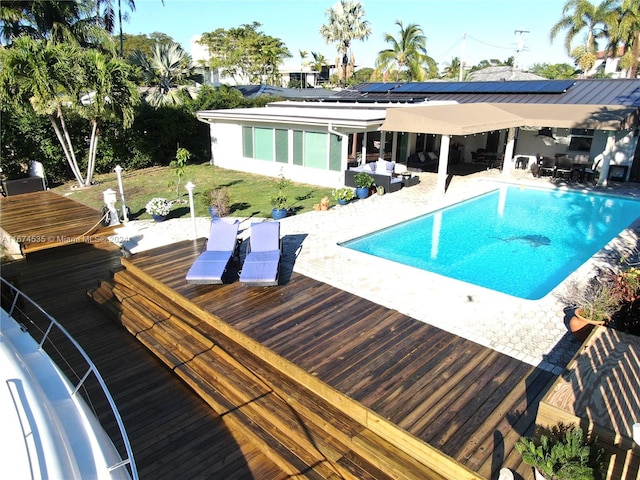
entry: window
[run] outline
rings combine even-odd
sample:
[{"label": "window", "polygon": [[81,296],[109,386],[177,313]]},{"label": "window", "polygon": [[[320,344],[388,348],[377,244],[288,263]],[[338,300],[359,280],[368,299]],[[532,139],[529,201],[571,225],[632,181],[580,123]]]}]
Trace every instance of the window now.
[{"label": "window", "polygon": [[590,152],[594,133],[594,129],[574,129],[576,128],[570,130],[571,137],[570,142],[568,147],[568,151],[586,152]]}]

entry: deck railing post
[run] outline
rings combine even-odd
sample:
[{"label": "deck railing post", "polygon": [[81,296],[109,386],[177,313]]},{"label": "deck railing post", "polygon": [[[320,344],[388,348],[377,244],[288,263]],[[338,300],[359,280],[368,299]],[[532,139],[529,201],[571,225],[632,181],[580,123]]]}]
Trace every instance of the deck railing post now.
[{"label": "deck railing post", "polygon": [[193,231],[193,240],[197,240],[197,232],[195,214],[193,195],[193,191],[196,185],[189,181],[185,186],[186,190],[188,191],[189,199],[190,211],[192,223]]}]

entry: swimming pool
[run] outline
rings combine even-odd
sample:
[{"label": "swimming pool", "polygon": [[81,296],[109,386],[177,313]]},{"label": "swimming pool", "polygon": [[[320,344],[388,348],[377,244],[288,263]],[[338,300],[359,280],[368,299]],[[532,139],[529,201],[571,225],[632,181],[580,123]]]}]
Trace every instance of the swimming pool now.
[{"label": "swimming pool", "polygon": [[529,187],[505,186],[485,194],[394,226],[339,244],[345,247],[522,298],[533,300],[542,298],[570,274],[640,216],[640,201],[611,196],[563,191],[551,191]]}]

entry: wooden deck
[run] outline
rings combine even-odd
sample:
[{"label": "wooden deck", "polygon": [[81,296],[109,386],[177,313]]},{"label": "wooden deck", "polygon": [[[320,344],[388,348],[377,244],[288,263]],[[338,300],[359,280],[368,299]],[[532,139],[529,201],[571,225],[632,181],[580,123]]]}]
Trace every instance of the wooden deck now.
[{"label": "wooden deck", "polygon": [[98,211],[65,197],[49,191],[36,192],[6,197],[0,196],[1,227],[3,236],[8,235],[19,245],[23,254],[67,244],[73,243],[99,241],[112,231],[112,228],[104,228],[100,222],[101,215]]},{"label": "wooden deck", "polygon": [[[497,478],[498,469],[506,465],[527,480],[533,475],[512,447],[521,434],[532,435],[538,404],[555,379],[553,375],[333,287],[292,272],[284,272],[285,285],[250,289],[236,282],[218,286],[197,286],[185,284],[184,275],[199,251],[192,241],[187,241],[135,255],[129,263],[186,300],[218,317],[223,321],[347,396],[486,478]],[[221,422],[219,416],[126,331],[106,319],[105,315],[86,299],[85,291],[96,287],[99,281],[110,278],[110,270],[118,269],[121,258],[118,249],[107,242],[97,241],[32,253],[27,259],[3,266],[3,277],[15,278],[21,288],[65,325],[95,360],[121,409],[132,440],[141,478],[285,478],[285,474],[269,459]],[[41,228],[36,216],[31,216],[32,226],[22,225],[27,236]],[[7,231],[4,201],[1,227]]]},{"label": "wooden deck", "polygon": [[159,282],[343,393],[425,442],[435,447],[485,478],[495,478],[499,469],[506,466],[518,472],[525,479],[531,477],[531,472],[514,449],[514,443],[523,434],[532,434],[538,404],[555,378],[551,374],[353,295],[295,273],[286,272],[287,284],[276,287],[248,288],[236,282],[218,286],[198,286],[186,284],[183,277],[199,251],[190,240],[138,254],[127,261]]}]

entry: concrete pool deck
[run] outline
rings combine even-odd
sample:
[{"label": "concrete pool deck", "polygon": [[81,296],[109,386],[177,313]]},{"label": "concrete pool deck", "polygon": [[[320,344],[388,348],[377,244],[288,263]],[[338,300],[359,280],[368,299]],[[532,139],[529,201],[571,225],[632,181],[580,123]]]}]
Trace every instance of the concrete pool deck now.
[{"label": "concrete pool deck", "polygon": [[[525,300],[340,247],[338,243],[458,202],[496,188],[499,182],[505,181],[497,169],[466,176],[454,176],[445,195],[435,194],[436,174],[420,173],[421,183],[384,196],[374,196],[322,211],[294,215],[281,220],[284,251],[282,268],[292,270],[372,301],[525,362],[559,374],[581,345],[566,331],[565,304],[558,298],[564,284],[540,300]],[[132,253],[194,237],[193,225],[189,216],[158,223],[148,220],[132,221],[116,231],[115,240]],[[526,172],[515,172],[510,181],[522,186],[557,187],[548,177],[534,178]],[[623,194],[639,198],[640,190],[635,184],[617,184],[613,186],[593,189],[597,192]],[[627,229],[608,246],[615,248],[634,248],[637,244],[637,234]],[[196,218],[196,237],[207,237],[210,218]],[[572,275],[580,275],[589,271],[594,262],[607,260],[601,255],[597,255]],[[243,238],[248,237],[250,222],[263,220],[242,218],[240,227]]]}]

